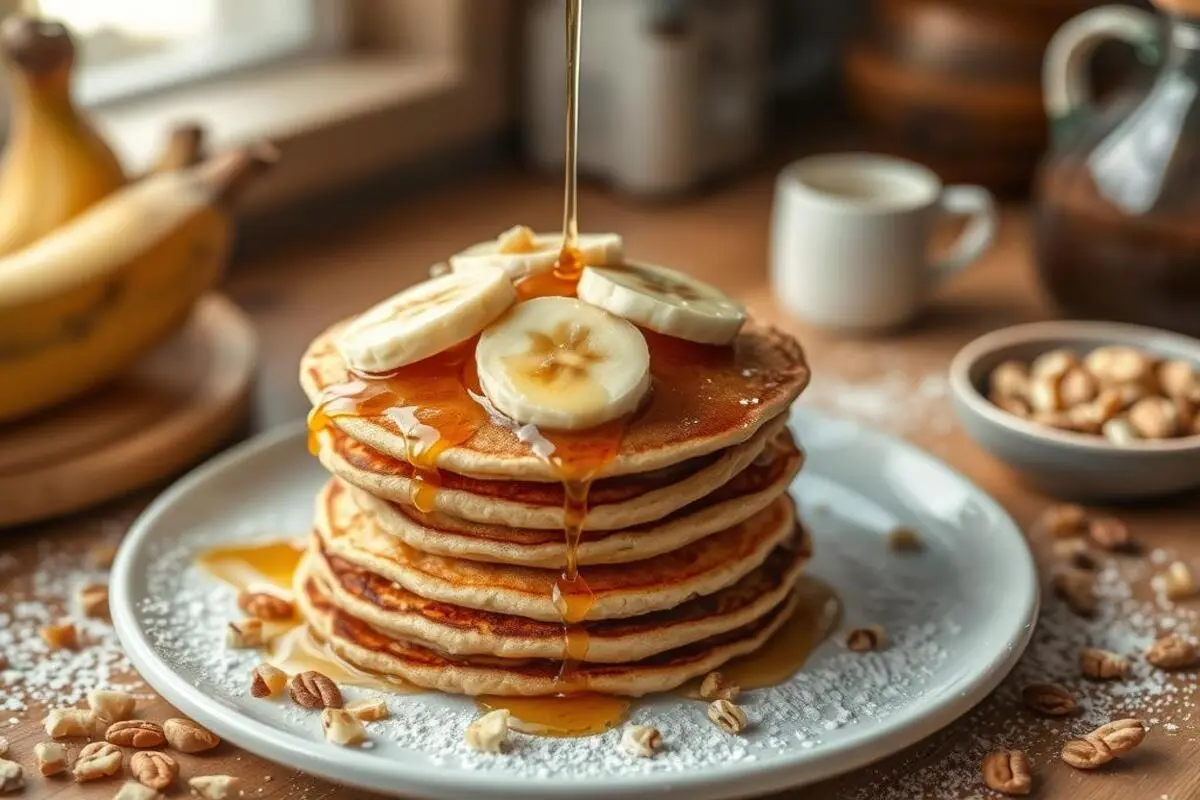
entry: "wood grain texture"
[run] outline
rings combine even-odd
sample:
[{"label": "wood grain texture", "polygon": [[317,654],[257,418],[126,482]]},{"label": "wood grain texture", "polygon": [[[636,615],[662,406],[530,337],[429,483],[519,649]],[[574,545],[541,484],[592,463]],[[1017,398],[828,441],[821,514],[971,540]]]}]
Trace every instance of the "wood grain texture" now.
[{"label": "wood grain texture", "polygon": [[[258,430],[299,417],[308,409],[295,380],[297,359],[312,335],[328,324],[417,279],[432,264],[463,245],[486,238],[518,222],[552,230],[559,220],[559,183],[503,172],[360,215],[352,226],[310,220],[296,227],[296,240],[260,252],[233,275],[225,288],[254,315],[265,353],[256,400]],[[766,245],[774,170],[767,170],[720,190],[671,207],[634,205],[593,189],[583,192],[582,223],[587,230],[620,230],[632,254],[689,270],[746,300],[755,313],[800,334],[818,374],[865,381],[900,363],[915,376],[942,369],[960,346],[985,330],[1046,317],[1031,275],[1025,212],[1012,208],[1006,213],[1000,244],[984,263],[947,286],[920,326],[885,340],[838,340],[804,328],[775,308],[766,281]],[[1104,774],[1083,774],[1047,758],[1034,758],[1035,797],[1092,800],[1200,797],[1200,774],[1193,768],[1200,755],[1200,720],[1192,720],[1172,735],[1156,728],[1141,748]],[[944,761],[958,746],[981,747],[986,738],[999,745],[1014,719],[1030,724],[1045,750],[1056,750],[1061,737],[1006,701],[993,698],[964,721],[883,763],[819,786],[775,796],[792,800],[826,800],[852,796],[873,786],[900,789],[907,798],[970,798],[987,796],[979,782],[949,793],[940,783],[913,780],[922,765]],[[182,758],[184,776],[224,772],[244,776],[248,798],[343,800],[369,797],[358,790],[335,787],[222,745],[211,755]],[[995,496],[1026,527],[1050,500],[1026,489],[954,428],[941,434],[932,418],[909,437],[959,468]],[[13,531],[0,540],[0,553],[13,554],[24,568],[35,565],[40,546],[75,547],[97,539],[96,518],[131,514],[150,499],[148,494],[95,513],[59,523]],[[1200,505],[1194,498],[1119,512],[1150,546],[1172,547],[1193,558],[1200,558],[1195,531]],[[87,787],[35,778],[24,796],[76,800],[110,798],[118,785],[110,781]],[[32,746],[42,738],[36,710],[0,732],[13,741],[15,757],[30,765]],[[161,720],[172,712],[159,700],[148,709],[150,719]],[[753,785],[745,786],[746,797],[758,795]]]}]

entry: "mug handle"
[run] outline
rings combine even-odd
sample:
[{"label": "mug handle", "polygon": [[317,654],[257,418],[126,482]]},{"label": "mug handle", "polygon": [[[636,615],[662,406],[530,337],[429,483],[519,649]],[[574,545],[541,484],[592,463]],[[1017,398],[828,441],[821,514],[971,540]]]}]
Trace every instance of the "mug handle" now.
[{"label": "mug handle", "polygon": [[988,190],[980,186],[970,185],[949,186],[943,191],[940,201],[940,207],[943,214],[953,216],[965,216],[969,218],[966,227],[948,254],[931,266],[934,281],[941,281],[964,270],[983,256],[993,242],[998,225],[998,215],[994,198]]},{"label": "mug handle", "polygon": [[1043,66],[1043,87],[1047,114],[1050,120],[1052,137],[1059,143],[1072,132],[1091,105],[1093,100],[1088,71],[1091,57],[1101,42],[1116,38],[1131,45],[1149,62],[1157,60],[1156,50],[1159,38],[1159,22],[1154,14],[1131,6],[1107,5],[1085,11],[1067,22],[1054,34],[1047,48]]}]

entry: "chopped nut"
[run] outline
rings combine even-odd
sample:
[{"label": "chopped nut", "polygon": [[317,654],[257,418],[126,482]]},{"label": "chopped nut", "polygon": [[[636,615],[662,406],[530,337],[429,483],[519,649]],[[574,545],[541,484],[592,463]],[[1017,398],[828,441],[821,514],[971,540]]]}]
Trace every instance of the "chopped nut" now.
[{"label": "chopped nut", "polygon": [[166,741],[173,748],[184,753],[196,753],[206,751],[214,748],[220,744],[220,739],[210,731],[189,719],[183,718],[173,718],[167,720],[162,725]]},{"label": "chopped nut", "polygon": [[236,777],[225,775],[196,776],[187,781],[192,795],[203,800],[227,800],[239,793],[240,780]]},{"label": "chopped nut", "polygon": [[1100,433],[1105,421],[1096,407],[1089,403],[1084,403],[1069,409],[1065,412],[1066,418],[1071,430],[1076,432],[1095,435]]},{"label": "chopped nut", "polygon": [[739,706],[727,700],[717,699],[708,706],[707,714],[710,720],[727,733],[736,735],[741,733],[748,727],[749,722],[745,713]]},{"label": "chopped nut", "polygon": [[308,708],[341,708],[343,704],[343,698],[336,684],[324,674],[314,670],[299,673],[291,678],[289,685],[292,700],[299,705]]},{"label": "chopped nut", "polygon": [[714,671],[707,674],[700,687],[699,692],[701,698],[710,701],[718,699],[722,699],[731,701],[735,700],[740,693],[740,687],[727,678],[724,674],[718,671]]},{"label": "chopped nut", "polygon": [[136,700],[132,695],[126,692],[111,690],[93,690],[87,694],[88,705],[98,718],[109,723],[117,722],[129,719],[132,715],[136,705]]},{"label": "chopped nut", "polygon": [[1054,555],[1072,567],[1094,573],[1099,567],[1097,560],[1091,552],[1086,542],[1080,538],[1056,540],[1053,547]]},{"label": "chopped nut", "polygon": [[1030,374],[1034,377],[1050,377],[1059,378],[1078,364],[1078,358],[1073,351],[1066,349],[1056,349],[1042,354],[1033,360],[1030,369]]},{"label": "chopped nut", "polygon": [[175,781],[179,772],[179,767],[175,759],[168,754],[156,751],[142,751],[132,754],[130,761],[130,770],[135,779],[146,786],[159,791],[165,790]]},{"label": "chopped nut", "polygon": [[1044,510],[1035,523],[1036,529],[1057,538],[1064,538],[1082,535],[1086,530],[1087,514],[1083,507],[1073,504],[1059,504],[1051,506]]},{"label": "chopped nut", "polygon": [[982,761],[982,772],[985,784],[992,790],[1011,796],[1022,796],[1030,794],[1032,781],[1028,759],[1024,751],[1001,749],[990,752]]},{"label": "chopped nut", "polygon": [[89,710],[70,708],[50,709],[44,721],[44,727],[47,735],[55,739],[69,737],[88,737],[102,734],[107,724],[93,712]]},{"label": "chopped nut", "polygon": [[1120,552],[1134,552],[1139,548],[1125,524],[1113,517],[1098,517],[1092,519],[1088,526],[1088,536],[1096,545],[1106,550]]},{"label": "chopped nut", "polygon": [[1137,432],[1126,417],[1116,417],[1105,422],[1101,428],[1101,434],[1110,442],[1118,446],[1125,446],[1135,443],[1138,439]]},{"label": "chopped nut", "polygon": [[23,768],[17,763],[6,759],[0,758],[0,793],[6,793],[20,791],[24,786],[24,775]]},{"label": "chopped nut", "polygon": [[1172,437],[1176,434],[1179,423],[1178,411],[1174,403],[1166,398],[1154,396],[1140,399],[1132,405],[1128,412],[1129,423],[1140,437],[1147,439],[1164,439]]},{"label": "chopped nut", "polygon": [[69,754],[66,746],[57,742],[40,742],[34,746],[34,757],[40,774],[45,777],[56,775],[64,772],[68,768]]},{"label": "chopped nut", "polygon": [[1146,658],[1149,663],[1161,669],[1180,669],[1195,666],[1200,662],[1200,652],[1194,642],[1187,640],[1177,634],[1171,634],[1158,639],[1150,645],[1146,652]]},{"label": "chopped nut", "polygon": [[76,649],[78,645],[78,638],[76,628],[72,622],[46,624],[39,628],[39,634],[51,650],[68,649]]},{"label": "chopped nut", "polygon": [[1089,741],[1100,744],[1108,750],[1112,756],[1119,756],[1135,748],[1145,739],[1146,729],[1138,719],[1128,718],[1110,722],[1089,733],[1085,738]]},{"label": "chopped nut", "polygon": [[1094,400],[1088,404],[1097,419],[1102,423],[1109,421],[1118,415],[1125,407],[1124,396],[1120,390],[1112,388],[1107,388],[1101,390]]},{"label": "chopped nut", "polygon": [[1102,742],[1089,739],[1075,739],[1067,741],[1061,752],[1061,759],[1069,765],[1075,768],[1085,770],[1095,769],[1113,760],[1113,755]]},{"label": "chopped nut", "polygon": [[470,748],[480,752],[493,753],[503,752],[508,742],[509,721],[511,714],[507,709],[496,709],[474,720],[468,725],[465,735],[465,742]]},{"label": "chopped nut", "polygon": [[1142,383],[1153,377],[1154,360],[1142,351],[1132,347],[1117,345],[1096,348],[1085,356],[1083,363],[1092,376],[1105,385]]},{"label": "chopped nut", "polygon": [[255,667],[251,674],[251,695],[256,698],[273,697],[281,694],[287,683],[288,677],[283,671],[269,664],[263,663]]},{"label": "chopped nut", "polygon": [[118,548],[116,544],[98,544],[93,546],[89,549],[88,556],[88,560],[92,567],[99,569],[107,569],[111,567],[114,561]]},{"label": "chopped nut", "polygon": [[1095,680],[1105,680],[1120,679],[1126,677],[1129,671],[1129,661],[1125,657],[1112,652],[1096,648],[1083,648],[1080,652],[1080,668],[1083,676]]},{"label": "chopped nut", "polygon": [[239,608],[252,618],[269,621],[281,621],[291,619],[296,613],[291,593],[269,584],[255,584],[240,593],[238,599]]},{"label": "chopped nut", "polygon": [[343,708],[325,708],[321,715],[321,722],[325,737],[328,741],[343,746],[356,746],[367,740],[366,732],[362,724],[358,719]]},{"label": "chopped nut", "polygon": [[1049,716],[1065,716],[1073,714],[1077,707],[1076,701],[1072,693],[1062,685],[1054,683],[1030,684],[1022,689],[1022,697],[1027,707],[1038,713]]},{"label": "chopped nut", "polygon": [[893,529],[888,535],[889,544],[892,550],[900,552],[918,552],[924,549],[924,545],[915,531],[910,528],[901,526]]},{"label": "chopped nut", "polygon": [[127,781],[113,798],[113,800],[161,800],[162,795],[152,788],[135,781]]},{"label": "chopped nut", "polygon": [[1164,587],[1166,595],[1173,600],[1185,599],[1194,596],[1197,592],[1197,584],[1190,568],[1183,562],[1177,561],[1170,564],[1165,574],[1165,583]]},{"label": "chopped nut", "polygon": [[107,742],[93,742],[84,746],[79,755],[73,768],[73,773],[77,782],[92,781],[117,774],[121,769],[123,757],[122,751],[116,746]]},{"label": "chopped nut", "polygon": [[1057,412],[1063,410],[1065,406],[1060,391],[1060,376],[1039,376],[1032,380],[1029,393],[1029,402],[1033,412]]},{"label": "chopped nut", "polygon": [[1166,395],[1173,398],[1193,398],[1200,387],[1200,382],[1192,365],[1186,361],[1174,359],[1165,361],[1159,365],[1157,373],[1159,384]]},{"label": "chopped nut", "polygon": [[259,647],[263,645],[265,640],[262,620],[250,618],[228,622],[226,633],[226,646],[232,649],[242,649]]},{"label": "chopped nut", "polygon": [[1086,570],[1072,569],[1059,570],[1053,577],[1052,584],[1055,594],[1067,603],[1068,607],[1077,615],[1085,617],[1094,616],[1098,604],[1094,589],[1094,575]]},{"label": "chopped nut", "polygon": [[885,630],[878,624],[864,627],[852,629],[847,633],[845,642],[848,649],[854,652],[866,652],[881,649],[885,641]]},{"label": "chopped nut", "polygon": [[623,730],[621,738],[618,744],[619,749],[630,756],[641,758],[652,758],[661,745],[661,734],[655,727],[640,725],[630,725]]},{"label": "chopped nut", "polygon": [[536,248],[536,235],[529,227],[521,225],[516,225],[500,234],[497,238],[497,249],[500,254],[516,254],[533,252]]},{"label": "chopped nut", "polygon": [[1000,364],[991,372],[988,382],[989,392],[1001,398],[1019,400],[1027,398],[1029,389],[1029,373],[1025,365],[1017,361],[1009,360]]},{"label": "chopped nut", "polygon": [[101,584],[90,584],[80,588],[77,593],[76,598],[83,615],[89,618],[102,619],[109,619],[109,602],[108,587]]},{"label": "chopped nut", "polygon": [[346,711],[353,715],[357,719],[364,722],[375,721],[387,718],[390,713],[387,704],[382,700],[363,700],[346,706]]},{"label": "chopped nut", "polygon": [[105,735],[106,741],[121,747],[130,747],[140,749],[157,747],[165,743],[165,734],[162,727],[156,723],[144,720],[127,720],[113,723],[108,729]]}]

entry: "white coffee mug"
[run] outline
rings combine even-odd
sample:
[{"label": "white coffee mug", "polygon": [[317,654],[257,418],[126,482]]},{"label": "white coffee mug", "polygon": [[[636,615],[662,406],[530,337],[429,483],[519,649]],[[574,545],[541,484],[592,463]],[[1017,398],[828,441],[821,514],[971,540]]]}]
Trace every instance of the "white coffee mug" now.
[{"label": "white coffee mug", "polygon": [[[897,327],[916,317],[939,282],[965,269],[983,255],[994,238],[998,220],[993,196],[983,187],[964,185],[946,187],[929,168],[901,159],[875,154],[845,153],[812,157],[788,165],[778,177],[772,225],[771,271],[775,295],[787,310],[811,324],[847,330],[876,330]],[[966,228],[947,256],[931,261],[927,250],[936,223],[941,215],[968,215]]]}]

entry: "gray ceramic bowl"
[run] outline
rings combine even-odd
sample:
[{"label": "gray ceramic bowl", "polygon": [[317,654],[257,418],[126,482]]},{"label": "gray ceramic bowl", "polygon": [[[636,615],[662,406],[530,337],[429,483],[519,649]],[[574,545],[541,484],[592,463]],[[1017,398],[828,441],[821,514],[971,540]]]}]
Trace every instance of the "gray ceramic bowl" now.
[{"label": "gray ceramic bowl", "polygon": [[1102,345],[1119,344],[1134,346],[1162,356],[1190,361],[1200,369],[1200,340],[1154,329],[1116,323],[1059,321],[1021,325],[995,331],[971,342],[956,355],[950,366],[949,379],[957,417],[969,435],[987,451],[1016,470],[1022,478],[1044,492],[1063,498],[1102,501],[1125,501],[1172,494],[1200,486],[1200,435],[1163,441],[1142,441],[1126,446],[1116,446],[1101,437],[1056,430],[1011,415],[988,401],[984,394],[988,375],[1002,362],[1012,358],[1026,363],[1047,350],[1065,347],[1084,353]]}]

